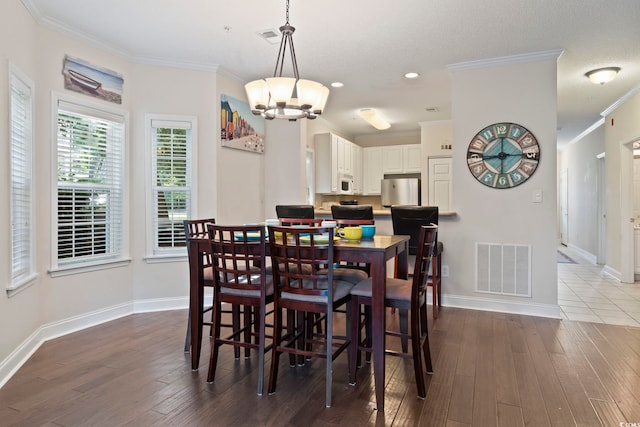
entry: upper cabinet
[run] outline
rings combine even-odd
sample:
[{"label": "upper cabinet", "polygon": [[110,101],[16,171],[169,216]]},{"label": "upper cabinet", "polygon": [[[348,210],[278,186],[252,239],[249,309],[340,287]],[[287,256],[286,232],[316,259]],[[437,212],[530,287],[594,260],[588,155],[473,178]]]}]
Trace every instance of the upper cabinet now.
[{"label": "upper cabinet", "polygon": [[386,146],[382,147],[383,153],[383,173],[388,174],[419,173],[421,172],[421,163],[422,159],[421,152],[421,144],[412,144],[410,145],[406,145]]},{"label": "upper cabinet", "polygon": [[[356,187],[361,186],[361,148],[349,141],[337,135],[329,133],[323,133],[314,135],[316,166],[316,193],[321,194],[357,194],[361,191]],[[343,189],[341,185],[342,181],[349,181],[350,190]]]},{"label": "upper cabinet", "polygon": [[362,172],[363,182],[362,194],[367,195],[381,195],[381,181],[383,177],[383,147],[366,147],[362,149],[363,153],[363,174]]}]

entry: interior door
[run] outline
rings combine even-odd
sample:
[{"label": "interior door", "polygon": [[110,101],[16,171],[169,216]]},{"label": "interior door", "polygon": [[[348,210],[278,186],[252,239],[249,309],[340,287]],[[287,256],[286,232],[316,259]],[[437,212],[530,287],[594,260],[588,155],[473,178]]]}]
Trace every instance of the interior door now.
[{"label": "interior door", "polygon": [[452,189],[451,185],[452,175],[452,157],[441,157],[439,158],[429,158],[428,163],[429,190],[428,195],[428,202],[430,206],[438,206],[441,212],[451,211],[451,203]]},{"label": "interior door", "polygon": [[566,246],[568,243],[568,180],[568,172],[565,168],[565,170],[561,171],[560,180],[560,189],[561,195],[560,199],[561,219],[561,244]]}]

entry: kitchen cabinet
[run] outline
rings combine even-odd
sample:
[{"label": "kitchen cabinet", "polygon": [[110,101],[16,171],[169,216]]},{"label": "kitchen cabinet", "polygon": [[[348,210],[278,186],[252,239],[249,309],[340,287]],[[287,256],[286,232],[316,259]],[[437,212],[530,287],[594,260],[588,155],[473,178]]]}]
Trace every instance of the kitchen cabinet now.
[{"label": "kitchen cabinet", "polygon": [[383,170],[383,147],[364,147],[363,151],[362,173],[363,181],[362,195],[381,195],[381,181],[384,175]]},{"label": "kitchen cabinet", "polygon": [[383,146],[383,173],[390,174],[420,173],[422,168],[422,159],[421,144],[410,144],[408,145]]},{"label": "kitchen cabinet", "polygon": [[363,173],[362,169],[363,159],[363,150],[360,146],[353,144],[352,147],[352,152],[353,178],[354,182],[353,189],[353,194],[363,194]]},{"label": "kitchen cabinet", "polygon": [[382,169],[383,173],[396,174],[403,173],[403,151],[402,146],[398,145],[399,146],[386,146],[382,147]]},{"label": "kitchen cabinet", "polygon": [[[319,194],[355,194],[356,179],[361,180],[355,170],[356,159],[358,155],[357,149],[360,148],[351,142],[337,135],[330,133],[314,134],[316,171],[316,188],[315,192]],[[349,192],[340,191],[340,177],[347,177],[353,180],[353,189]]]},{"label": "kitchen cabinet", "polygon": [[422,152],[420,144],[413,144],[409,145],[402,145],[403,155],[403,173],[420,173],[422,168]]},{"label": "kitchen cabinet", "polygon": [[635,266],[634,273],[636,274],[640,274],[640,228],[635,228],[634,226],[634,238],[635,260]]}]

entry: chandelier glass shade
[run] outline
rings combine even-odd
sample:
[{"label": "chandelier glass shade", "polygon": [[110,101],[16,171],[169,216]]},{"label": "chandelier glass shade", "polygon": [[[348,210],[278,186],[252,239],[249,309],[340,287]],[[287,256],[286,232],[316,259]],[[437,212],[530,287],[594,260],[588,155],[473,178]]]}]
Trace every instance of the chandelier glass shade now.
[{"label": "chandelier glass shade", "polygon": [[[245,89],[253,115],[262,115],[267,119],[286,119],[294,121],[300,118],[314,119],[323,112],[329,93],[329,89],[320,83],[310,80],[300,79],[299,76],[292,36],[295,28],[289,24],[289,0],[286,1],[286,24],[280,27],[282,37],[273,77],[251,81],[245,85]],[[289,48],[293,69],[294,77],[281,77],[287,48]]]}]

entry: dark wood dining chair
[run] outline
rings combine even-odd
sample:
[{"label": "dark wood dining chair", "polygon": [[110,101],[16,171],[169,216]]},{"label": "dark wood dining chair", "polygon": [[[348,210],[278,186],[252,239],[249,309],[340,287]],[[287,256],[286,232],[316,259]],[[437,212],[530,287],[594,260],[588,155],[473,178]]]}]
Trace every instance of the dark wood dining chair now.
[{"label": "dark wood dining chair", "polygon": [[335,220],[373,220],[373,209],[371,205],[331,205],[332,218]]},{"label": "dark wood dining chair", "polygon": [[[236,349],[244,348],[247,359],[251,348],[257,350],[258,379],[257,394],[262,396],[264,379],[264,355],[272,347],[266,345],[266,308],[273,300],[273,277],[266,265],[265,229],[261,226],[225,226],[208,224],[208,228],[214,277],[213,336],[211,342],[211,352],[207,382],[214,382],[221,345],[232,345]],[[222,336],[222,303],[228,303],[240,308],[232,314],[237,317],[232,323],[231,332]]]},{"label": "dark wood dining chair", "polygon": [[[418,396],[422,398],[426,397],[426,389],[424,375],[423,356],[427,374],[433,372],[429,343],[427,324],[426,293],[426,279],[433,257],[437,231],[437,225],[432,225],[420,227],[417,245],[416,261],[414,265],[413,277],[409,280],[390,278],[386,278],[386,291],[385,306],[395,308],[402,314],[409,312],[410,317],[408,334],[404,332],[379,331],[388,335],[398,337],[402,340],[407,339],[411,340],[411,354],[404,350],[400,352],[388,350],[384,354],[413,359],[414,371],[416,381]],[[371,352],[370,337],[362,338],[360,322],[354,321],[351,325],[351,346],[349,354],[350,384],[356,384],[356,365],[360,351]],[[359,319],[360,305],[370,306],[372,295],[372,279],[367,279],[353,287],[351,294],[353,299],[351,308],[352,312],[352,319]]]},{"label": "dark wood dining chair", "polygon": [[[392,206],[391,211],[393,230],[394,234],[410,236],[409,247],[409,255],[414,255],[417,253],[418,241],[421,225],[438,224],[439,210],[437,206]],[[431,266],[431,270],[428,275],[427,285],[432,287],[432,301],[433,317],[437,318],[438,314],[438,310],[441,305],[442,269],[442,263],[443,243],[436,238],[436,245]]]},{"label": "dark wood dining chair", "polygon": [[[207,251],[199,253],[197,249],[197,239],[203,240],[208,238],[208,232],[206,226],[207,223],[215,224],[215,218],[205,218],[207,219],[184,220],[184,233],[186,241],[187,251],[190,265],[195,261],[192,257],[201,256],[203,265],[201,293],[200,301],[204,301],[204,287],[213,288],[213,277],[210,253]],[[191,351],[191,308],[189,310],[184,350],[185,353]],[[212,326],[212,322],[206,321],[203,318],[204,314],[212,310],[212,306],[203,306],[202,313],[199,320],[201,330],[205,325]],[[197,350],[199,354],[201,344],[197,342]],[[190,278],[190,280],[198,280],[198,278]]]},{"label": "dark wood dining chair", "polygon": [[313,219],[315,215],[313,205],[276,205],[276,214],[278,218],[300,218]]},{"label": "dark wood dining chair", "polygon": [[[305,359],[324,358],[326,363],[325,380],[325,402],[327,407],[331,407],[332,371],[333,360],[349,346],[350,323],[351,319],[350,307],[352,283],[334,279],[333,271],[334,253],[334,227],[278,227],[270,226],[269,231],[269,241],[271,261],[273,268],[274,283],[280,283],[274,293],[274,338],[268,389],[269,393],[275,393],[276,389],[280,355],[285,352],[297,358],[303,364]],[[335,335],[332,315],[335,309],[346,304],[347,309],[346,316],[346,336]],[[283,309],[297,313],[295,325],[290,325],[286,332],[283,326]],[[325,334],[312,333],[313,326],[317,321],[314,313],[326,318]]]}]

